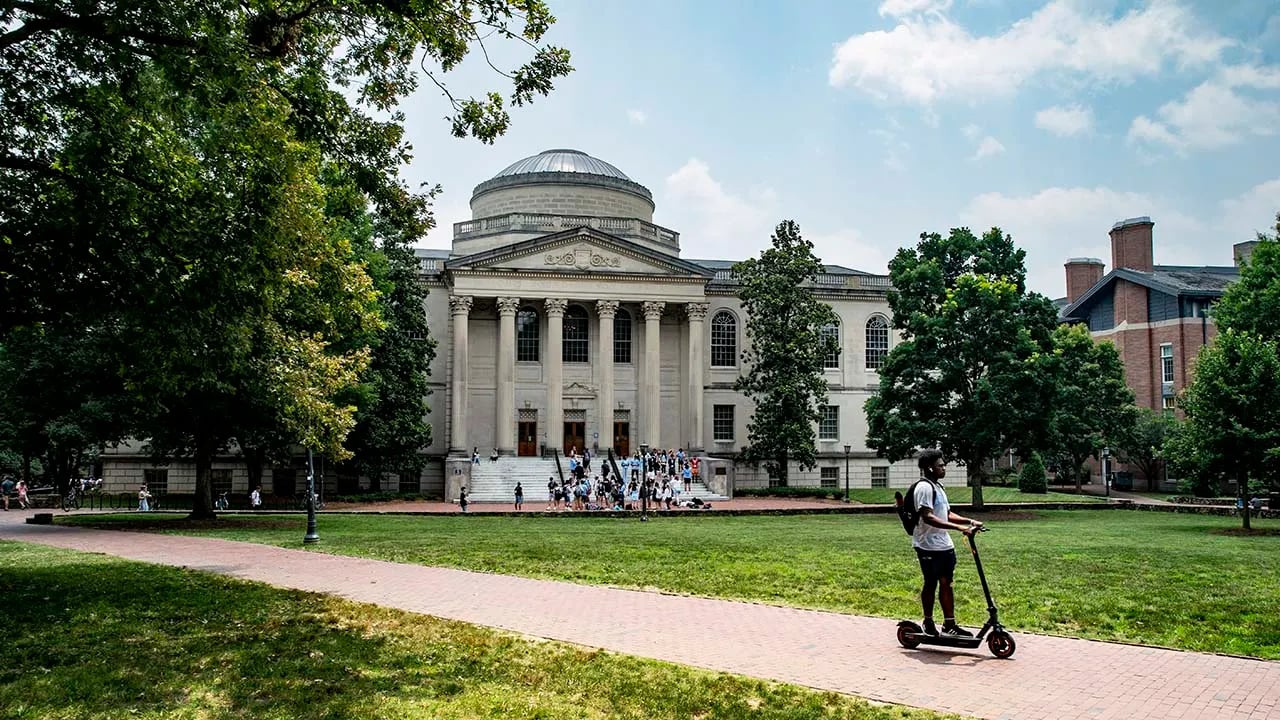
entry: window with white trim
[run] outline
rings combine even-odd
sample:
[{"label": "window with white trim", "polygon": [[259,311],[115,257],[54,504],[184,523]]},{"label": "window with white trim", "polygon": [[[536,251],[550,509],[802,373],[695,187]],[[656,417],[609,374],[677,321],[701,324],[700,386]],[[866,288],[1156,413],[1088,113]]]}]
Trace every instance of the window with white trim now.
[{"label": "window with white trim", "polygon": [[832,345],[831,352],[825,355],[824,360],[824,369],[839,369],[841,353],[839,323],[832,323],[821,328],[820,332],[820,336],[824,341],[829,340]]},{"label": "window with white trim", "polygon": [[889,468],[886,466],[873,466],[871,469],[871,484],[873,488],[888,488],[888,472]]},{"label": "window with white trim", "polygon": [[712,320],[711,327],[711,367],[737,367],[737,329],[736,318],[729,311],[721,311],[716,313]]},{"label": "window with white trim", "polygon": [[566,363],[586,363],[590,361],[588,332],[589,316],[587,310],[579,305],[570,305],[565,313],[563,323],[562,352],[562,360]]},{"label": "window with white trim", "polygon": [[632,364],[632,346],[633,326],[631,313],[624,309],[619,309],[615,315],[614,324],[614,356],[613,360],[615,364]]},{"label": "window with white trim", "polygon": [[839,439],[839,407],[834,405],[825,405],[820,408],[820,417],[818,429],[818,436],[819,440],[830,441]]},{"label": "window with white trim", "polygon": [[839,467],[822,467],[820,470],[820,486],[823,488],[835,488],[838,486],[839,474]]},{"label": "window with white trim", "polygon": [[524,362],[538,362],[540,358],[540,335],[539,318],[536,310],[528,306],[519,310],[516,320],[517,328],[517,361]]},{"label": "window with white trim", "polygon": [[1169,343],[1160,344],[1161,372],[1163,383],[1174,383],[1174,367],[1173,346]]},{"label": "window with white trim", "polygon": [[868,319],[865,328],[866,352],[866,370],[878,371],[883,365],[889,349],[889,326],[887,320],[882,316],[876,315]]},{"label": "window with white trim", "polygon": [[733,405],[713,405],[713,440],[718,441],[734,441],[734,434],[735,414]]}]

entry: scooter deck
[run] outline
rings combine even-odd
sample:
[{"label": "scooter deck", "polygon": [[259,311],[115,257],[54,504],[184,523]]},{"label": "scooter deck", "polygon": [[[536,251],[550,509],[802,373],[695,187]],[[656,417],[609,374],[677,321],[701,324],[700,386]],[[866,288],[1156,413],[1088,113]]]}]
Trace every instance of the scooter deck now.
[{"label": "scooter deck", "polygon": [[983,641],[982,637],[961,637],[946,635],[931,635],[923,633],[907,633],[905,636],[908,640],[922,644],[964,648],[971,649],[980,647]]}]

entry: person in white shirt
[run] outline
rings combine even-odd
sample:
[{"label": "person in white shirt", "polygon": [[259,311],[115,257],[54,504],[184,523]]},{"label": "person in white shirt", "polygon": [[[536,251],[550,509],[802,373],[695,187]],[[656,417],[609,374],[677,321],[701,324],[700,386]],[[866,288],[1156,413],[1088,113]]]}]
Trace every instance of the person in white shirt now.
[{"label": "person in white shirt", "polygon": [[918,512],[918,519],[913,535],[913,544],[922,570],[923,584],[921,594],[924,632],[933,635],[940,634],[933,620],[935,593],[944,613],[943,635],[972,636],[971,632],[957,625],[954,610],[953,577],[956,564],[956,554],[949,530],[958,530],[968,536],[982,527],[982,523],[961,516],[951,511],[945,491],[940,482],[946,473],[945,461],[941,452],[936,450],[926,450],[919,456],[918,465],[922,474],[921,482],[916,483],[912,501]]},{"label": "person in white shirt", "polygon": [[251,509],[258,509],[261,505],[261,486],[256,486],[250,494],[250,501]]}]

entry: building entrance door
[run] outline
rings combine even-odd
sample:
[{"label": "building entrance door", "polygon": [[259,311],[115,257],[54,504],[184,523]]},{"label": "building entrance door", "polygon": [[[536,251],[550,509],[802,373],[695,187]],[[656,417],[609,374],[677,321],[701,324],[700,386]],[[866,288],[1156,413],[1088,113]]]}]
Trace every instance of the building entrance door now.
[{"label": "building entrance door", "polygon": [[570,455],[575,448],[580,454],[585,448],[585,421],[566,421],[563,423],[564,443],[562,450],[565,456]]},{"label": "building entrance door", "polygon": [[615,455],[619,457],[626,457],[630,455],[629,446],[629,422],[625,421],[615,421],[613,431],[613,447]]},{"label": "building entrance door", "polygon": [[537,445],[537,421],[523,420],[518,423],[518,445],[517,454],[521,457],[536,457],[538,452]]}]

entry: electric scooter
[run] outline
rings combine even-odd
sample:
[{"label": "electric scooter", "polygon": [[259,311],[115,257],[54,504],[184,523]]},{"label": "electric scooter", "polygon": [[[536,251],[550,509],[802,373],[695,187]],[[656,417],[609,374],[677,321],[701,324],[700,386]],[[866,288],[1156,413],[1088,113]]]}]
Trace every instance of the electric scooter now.
[{"label": "electric scooter", "polygon": [[[1016,648],[1015,639],[1003,627],[998,618],[998,611],[992,598],[979,556],[976,544],[976,532],[965,536],[971,550],[988,605],[989,618],[977,635],[972,637],[926,634],[919,624],[909,620],[899,621],[897,628],[897,640],[906,649],[913,649],[922,644],[973,649],[979,647],[985,638],[990,651],[995,657],[1003,659],[1012,656]],[[984,532],[989,529],[984,526],[978,532]]]}]

